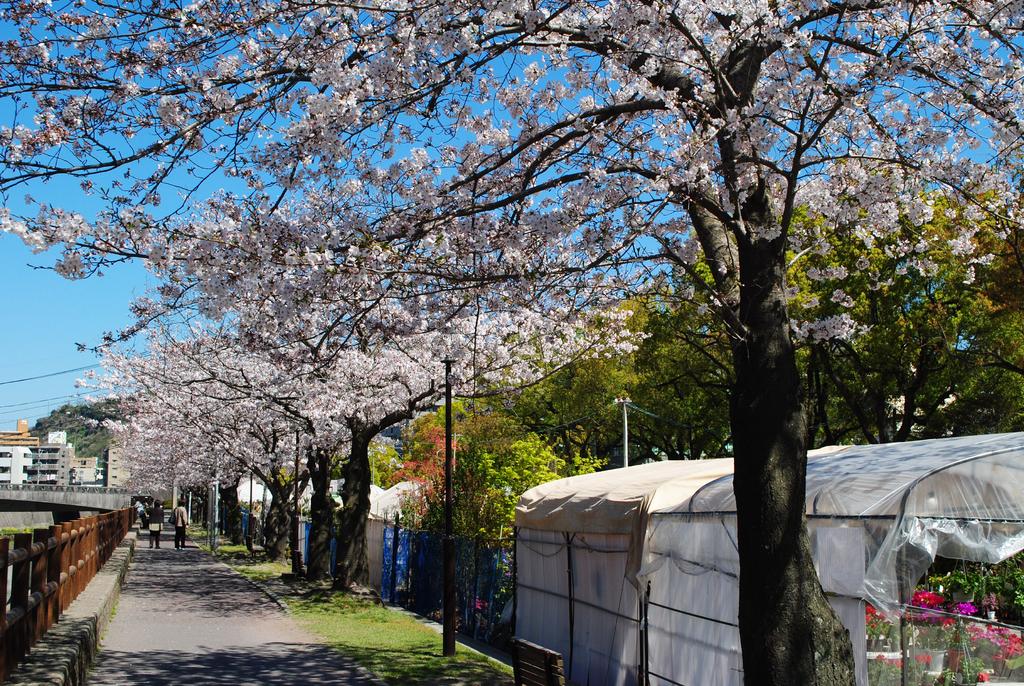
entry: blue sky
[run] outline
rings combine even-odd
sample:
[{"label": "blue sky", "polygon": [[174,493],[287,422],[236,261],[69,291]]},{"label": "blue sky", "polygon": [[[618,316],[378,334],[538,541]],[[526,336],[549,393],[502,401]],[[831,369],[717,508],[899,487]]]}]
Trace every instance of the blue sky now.
[{"label": "blue sky", "polygon": [[12,380],[96,364],[97,358],[92,352],[78,352],[76,343],[93,346],[99,343],[104,332],[119,328],[130,321],[129,304],[134,297],[144,292],[148,281],[146,272],[140,264],[118,265],[103,276],[79,281],[68,281],[49,270],[33,269],[30,265],[47,265],[53,262],[46,254],[34,255],[16,236],[0,233],[0,303],[4,325],[0,339],[0,430],[14,429],[18,418],[28,419],[31,423],[83,391],[74,385],[84,372],[69,373],[23,383],[3,383]]}]

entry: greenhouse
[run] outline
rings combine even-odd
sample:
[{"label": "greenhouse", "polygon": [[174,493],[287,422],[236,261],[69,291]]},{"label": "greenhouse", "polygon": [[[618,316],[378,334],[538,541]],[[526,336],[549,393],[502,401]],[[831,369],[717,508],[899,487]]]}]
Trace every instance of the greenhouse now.
[{"label": "greenhouse", "polygon": [[[738,686],[743,679],[738,628],[738,566],[731,460],[657,463],[560,480],[536,487],[523,495],[518,506],[516,635],[562,653],[570,680],[592,686],[642,684]],[[839,617],[850,631],[858,664],[858,684],[869,684],[866,610],[899,625],[921,618],[908,610],[918,583],[936,558],[996,563],[1024,550],[1024,434],[1007,434],[864,446],[831,447],[808,454],[806,511],[818,575]],[[902,628],[884,653],[872,654],[872,668],[883,663],[894,683],[918,684],[947,670],[965,670],[956,660],[947,660],[945,667],[924,661],[922,632]],[[927,619],[945,627],[946,636],[966,645],[969,633],[958,616],[936,610]],[[1019,629],[973,618],[972,624],[996,628],[1019,641]],[[959,675],[961,682],[995,680],[1000,676],[992,669],[983,674]],[[877,669],[872,669],[872,686],[882,682]]]}]

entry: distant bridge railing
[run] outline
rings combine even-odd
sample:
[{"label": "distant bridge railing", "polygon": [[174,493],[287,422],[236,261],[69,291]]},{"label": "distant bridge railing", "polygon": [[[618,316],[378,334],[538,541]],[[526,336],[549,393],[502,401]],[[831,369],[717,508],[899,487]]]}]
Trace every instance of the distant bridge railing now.
[{"label": "distant bridge railing", "polygon": [[81,485],[63,486],[58,486],[51,484],[32,484],[30,483],[14,484],[5,483],[0,486],[1,490],[18,491],[52,492],[59,489],[66,492],[87,493],[91,491],[131,496],[134,492],[129,489],[116,487],[86,486]]},{"label": "distant bridge railing", "polygon": [[35,484],[0,484],[0,511],[15,512],[38,511],[66,512],[97,511],[114,511],[127,507],[131,504],[131,491],[126,489],[88,486],[62,486]]},{"label": "distant bridge railing", "polygon": [[128,533],[136,514],[132,507],[35,530],[31,533],[13,534],[13,545],[8,537],[0,538],[0,599],[8,598],[8,579],[10,575],[10,604],[0,603],[0,681],[6,680],[17,665],[86,587]]}]

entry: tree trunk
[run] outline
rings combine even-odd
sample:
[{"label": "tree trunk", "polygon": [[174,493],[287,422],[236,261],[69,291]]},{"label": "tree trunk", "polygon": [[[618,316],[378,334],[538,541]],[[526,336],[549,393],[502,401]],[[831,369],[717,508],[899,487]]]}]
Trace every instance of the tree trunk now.
[{"label": "tree trunk", "polygon": [[225,533],[233,544],[240,544],[244,541],[241,510],[238,495],[238,486],[240,479],[236,479],[234,483],[220,484],[220,499],[223,505]]},{"label": "tree trunk", "polygon": [[271,493],[272,499],[269,505],[266,517],[264,532],[265,537],[264,548],[268,561],[284,561],[288,560],[289,536],[289,529],[293,508],[293,502],[291,496],[293,489],[291,479],[279,479],[279,474],[267,482],[267,486]]},{"label": "tree trunk", "polygon": [[330,484],[331,455],[327,451],[318,448],[312,451],[308,464],[312,489],[310,513],[311,525],[309,537],[309,557],[306,563],[306,575],[309,580],[331,579],[330,556],[330,545],[335,504],[329,492]]},{"label": "tree trunk", "polygon": [[740,275],[739,318],[747,334],[733,343],[736,381],[730,407],[735,453],[735,478],[740,576],[739,621],[746,686],[854,686],[855,670],[850,637],[833,612],[823,592],[813,564],[805,518],[806,416],[784,294],[785,278],[784,239],[751,241],[742,237],[739,247]]},{"label": "tree trunk", "polygon": [[344,503],[338,514],[335,588],[346,589],[352,584],[369,585],[369,571],[367,550],[366,527],[370,506],[369,498],[371,475],[369,461],[369,444],[372,437],[363,432],[353,436],[351,455],[344,469],[344,484],[342,494]]}]

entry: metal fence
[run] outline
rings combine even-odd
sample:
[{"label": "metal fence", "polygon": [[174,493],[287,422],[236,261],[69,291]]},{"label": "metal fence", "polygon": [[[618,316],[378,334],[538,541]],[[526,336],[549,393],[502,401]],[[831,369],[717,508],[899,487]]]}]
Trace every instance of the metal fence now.
[{"label": "metal fence", "polygon": [[[511,541],[485,541],[456,537],[456,586],[457,632],[502,647],[511,637],[511,603],[514,589],[513,570],[513,545]],[[396,536],[395,527],[389,526],[384,529],[381,595],[383,600],[440,621],[443,594],[442,555],[443,535],[424,531],[412,531],[399,528]]]},{"label": "metal fence", "polygon": [[[514,542],[510,540],[494,541],[456,537],[456,568],[457,632],[503,648],[511,638],[512,600],[514,592],[513,559]],[[383,527],[382,558],[380,569],[380,594],[385,602],[405,608],[440,622],[443,592],[442,558],[443,534],[397,528],[390,525]],[[299,547],[306,561],[309,557],[310,522],[304,521],[300,527]],[[332,575],[336,570],[336,541],[332,532],[330,547]],[[256,541],[262,533],[258,518],[254,518]],[[243,510],[243,531],[248,532],[248,513]]]}]

